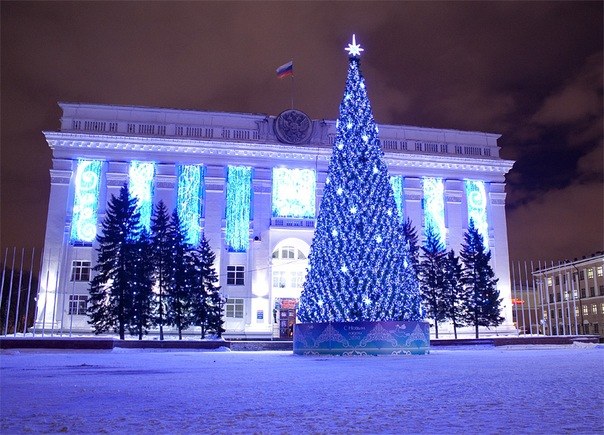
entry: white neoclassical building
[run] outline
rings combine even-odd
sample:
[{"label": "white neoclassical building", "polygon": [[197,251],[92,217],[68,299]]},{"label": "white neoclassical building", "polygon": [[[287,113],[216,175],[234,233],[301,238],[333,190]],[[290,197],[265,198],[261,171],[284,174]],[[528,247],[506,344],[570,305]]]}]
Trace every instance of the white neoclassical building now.
[{"label": "white neoclassical building", "polygon": [[[226,336],[257,338],[286,337],[295,316],[296,303],[301,293],[310,246],[336,130],[335,121],[313,120],[299,110],[286,110],[278,116],[106,105],[60,103],[63,113],[60,132],[43,132],[53,153],[50,194],[41,283],[37,309],[36,328],[77,333],[91,331],[85,313],[88,283],[96,257],[95,241],[109,199],[126,182],[138,200],[143,222],[148,226],[152,205],[163,199],[169,209],[176,208],[188,228],[188,238],[195,243],[203,230],[217,256],[217,269],[225,298]],[[500,158],[496,134],[380,124],[380,138],[401,214],[411,219],[421,236],[427,221],[436,227],[448,249],[459,251],[470,217],[475,221],[492,253],[492,264],[499,282],[506,322],[497,332],[513,330],[505,203],[505,175],[514,163]]]}]

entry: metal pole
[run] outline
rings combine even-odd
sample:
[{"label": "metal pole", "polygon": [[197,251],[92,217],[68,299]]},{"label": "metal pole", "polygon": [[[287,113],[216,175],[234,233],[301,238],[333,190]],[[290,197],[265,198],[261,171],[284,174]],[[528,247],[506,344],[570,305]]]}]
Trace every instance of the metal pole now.
[{"label": "metal pole", "polygon": [[43,338],[45,334],[45,326],[46,316],[48,301],[48,287],[50,276],[49,277],[50,271],[50,263],[52,255],[52,250],[49,250],[49,253],[47,265],[46,278],[45,297],[43,311],[42,335]]},{"label": "metal pole", "polygon": [[17,302],[15,315],[14,330],[14,337],[16,337],[18,324],[21,293],[21,289],[23,270],[23,265],[25,250],[26,249],[22,248],[20,266],[19,281],[17,289],[18,294],[17,298]]},{"label": "metal pole", "polygon": [[513,300],[512,302],[513,308],[515,312],[516,323],[517,331],[518,329],[519,320],[518,311],[518,306],[516,302],[514,301],[518,299],[517,296],[516,283],[514,262],[511,262],[512,279],[513,295]]},{"label": "metal pole", "polygon": [[[70,277],[72,284],[72,288],[71,299],[76,305],[76,310],[77,308],[77,304],[79,304],[80,303],[75,301],[75,276],[73,273],[73,257],[72,259]],[[69,333],[69,337],[73,336],[72,335],[73,314],[73,310],[71,309],[70,310],[70,320]],[[70,307],[71,308],[71,305],[67,305]]]},{"label": "metal pole", "polygon": [[520,263],[519,260],[517,264],[518,268],[518,274],[520,293],[520,302],[522,313],[523,336],[524,335],[526,335],[526,323],[525,319],[524,300],[523,293],[522,278],[521,274],[522,274]]},{"label": "metal pole", "polygon": [[[67,291],[63,291],[62,294],[62,300],[61,321],[60,336],[62,337],[64,326],[65,305],[65,300],[67,295]],[[73,257],[73,250],[70,249],[69,254],[66,254],[66,256]],[[67,267],[70,263],[71,262],[67,261],[66,265]],[[73,258],[70,259],[73,261]],[[62,287],[65,288],[65,286]]]},{"label": "metal pole", "polygon": [[[547,277],[544,278],[546,279],[545,286],[545,291],[547,296],[546,300],[547,302],[547,306],[549,333],[548,335],[552,335],[552,327],[551,320],[552,320],[550,303],[548,286],[547,285]],[[548,262],[544,261],[544,268],[548,269],[547,268],[547,263]]]},{"label": "metal pole", "polygon": [[13,256],[12,261],[10,278],[9,287],[9,292],[7,302],[6,316],[5,320],[4,331],[3,335],[7,336],[8,332],[8,325],[10,314],[10,308],[12,296],[12,292],[14,272],[14,266],[16,254],[16,246],[13,249]]},{"label": "metal pole", "polygon": [[532,335],[532,322],[530,304],[530,300],[529,285],[528,276],[527,263],[525,259],[524,263],[525,275],[525,281],[527,297],[526,299],[528,308],[529,330],[529,335],[533,336]]},{"label": "metal pole", "polygon": [[30,271],[28,287],[26,307],[25,321],[24,323],[23,334],[25,335],[27,331],[29,311],[30,300],[31,294],[31,288],[34,271],[34,264],[35,250],[35,246],[34,248],[33,246],[32,251],[30,266]]},{"label": "metal pole", "polygon": [[572,322],[570,309],[570,305],[571,295],[569,287],[569,280],[572,280],[572,272],[567,270],[565,273],[565,280],[566,292],[569,296],[565,298],[566,300],[567,309],[568,329],[568,334],[566,335],[572,335]]},{"label": "metal pole", "polygon": [[530,263],[531,267],[531,272],[532,284],[533,292],[534,312],[535,316],[536,328],[537,335],[539,335],[539,327],[540,323],[538,310],[537,297],[537,293],[536,282],[534,274],[534,265],[532,259]]},{"label": "metal pole", "polygon": [[38,317],[39,312],[40,292],[42,280],[43,268],[44,258],[43,254],[45,250],[42,248],[40,255],[39,265],[38,278],[37,288],[35,300],[36,302],[35,307],[33,327],[33,338],[36,334],[36,324]]},{"label": "metal pole", "polygon": [[5,252],[3,264],[2,281],[0,285],[0,309],[1,307],[1,303],[3,300],[3,294],[5,279],[6,265],[8,253],[8,248],[9,247],[5,248]]}]

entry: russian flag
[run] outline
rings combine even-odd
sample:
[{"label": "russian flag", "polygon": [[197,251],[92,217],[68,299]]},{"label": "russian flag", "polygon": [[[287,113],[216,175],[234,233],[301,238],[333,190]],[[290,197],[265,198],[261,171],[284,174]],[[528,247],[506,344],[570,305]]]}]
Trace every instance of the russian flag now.
[{"label": "russian flag", "polygon": [[282,78],[290,76],[293,76],[293,61],[291,61],[276,69],[277,76],[278,78]]}]

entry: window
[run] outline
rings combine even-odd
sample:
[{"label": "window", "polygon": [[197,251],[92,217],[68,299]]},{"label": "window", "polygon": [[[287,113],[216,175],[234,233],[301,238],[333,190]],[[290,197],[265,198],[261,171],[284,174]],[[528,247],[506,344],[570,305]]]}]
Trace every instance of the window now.
[{"label": "window", "polygon": [[589,334],[590,332],[589,328],[589,324],[584,324],[583,327],[584,330],[584,334]]},{"label": "window", "polygon": [[69,298],[68,315],[86,315],[87,302],[88,296],[86,295],[70,295]]},{"label": "window", "polygon": [[294,247],[289,246],[285,246],[281,248],[281,258],[284,259],[294,259],[295,257],[295,251]]},{"label": "window", "polygon": [[554,303],[555,301],[554,302],[554,297],[555,297],[553,293],[550,293],[549,296],[549,301],[550,303]]},{"label": "window", "polygon": [[552,287],[553,283],[552,279],[553,278],[549,277],[547,279],[547,285],[548,287]]},{"label": "window", "polygon": [[598,277],[602,277],[604,273],[603,268],[603,266],[598,266],[596,270],[597,270],[597,275]]},{"label": "window", "polygon": [[604,296],[604,285],[600,285],[599,288],[599,292],[600,296]]},{"label": "window", "polygon": [[555,284],[558,285],[560,284],[560,280],[559,276],[556,276],[555,279]]},{"label": "window", "polygon": [[72,263],[71,281],[84,281],[89,282],[90,278],[91,261],[74,260]]},{"label": "window", "polygon": [[602,303],[601,306],[601,312],[604,313],[604,303]]},{"label": "window", "polygon": [[595,291],[595,287],[591,286],[593,287],[590,287],[590,297],[595,297],[596,295]]},{"label": "window", "polygon": [[569,293],[570,292],[566,291],[564,293],[564,300],[567,301],[569,300]]},{"label": "window", "polygon": [[563,312],[561,308],[559,308],[558,311],[558,317],[561,318],[563,317]]},{"label": "window", "polygon": [[244,266],[227,266],[227,285],[245,285],[244,275],[245,271]]},{"label": "window", "polygon": [[226,302],[225,307],[225,316],[231,318],[243,318],[243,298],[232,298],[234,299],[229,298]]},{"label": "window", "polygon": [[592,307],[592,314],[597,314],[597,304],[592,304],[591,309]]},{"label": "window", "polygon": [[286,272],[282,271],[273,271],[272,278],[272,287],[275,288],[285,288],[287,284],[286,279]]},{"label": "window", "polygon": [[584,289],[581,289],[581,298],[585,298],[586,296],[586,289],[582,288]]},{"label": "window", "polygon": [[591,269],[587,269],[587,275],[588,279],[593,279],[594,277],[594,272],[593,268],[589,268]]},{"label": "window", "polygon": [[599,334],[599,327],[598,323],[594,323],[593,326],[594,334]]},{"label": "window", "polygon": [[302,288],[305,278],[305,272],[301,271],[297,271],[292,273],[292,287],[297,288]]},{"label": "window", "polygon": [[583,313],[584,315],[588,315],[588,306],[586,305],[585,304],[582,308]]}]

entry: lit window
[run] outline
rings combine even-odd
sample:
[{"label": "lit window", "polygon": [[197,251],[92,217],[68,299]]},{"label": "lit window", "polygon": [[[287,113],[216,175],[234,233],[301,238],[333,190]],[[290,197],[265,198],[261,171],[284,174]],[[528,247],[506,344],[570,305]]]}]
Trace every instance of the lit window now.
[{"label": "lit window", "polygon": [[71,281],[83,281],[88,282],[90,279],[91,262],[89,261],[74,260],[72,263]]},{"label": "lit window", "polygon": [[87,295],[70,295],[69,298],[68,315],[86,315],[87,303],[87,299],[88,299]]},{"label": "lit window", "polygon": [[295,271],[297,272],[293,272],[292,279],[292,287],[297,288],[302,288],[303,286],[304,281],[305,277],[305,272],[301,271]]},{"label": "lit window", "polygon": [[588,306],[586,305],[585,304],[582,308],[583,313],[584,315],[588,315]]},{"label": "lit window", "polygon": [[597,304],[592,304],[592,314],[597,314]]},{"label": "lit window", "polygon": [[284,259],[294,259],[295,257],[295,248],[290,246],[286,246],[282,248],[281,249],[281,258]]},{"label": "lit window", "polygon": [[229,298],[226,302],[225,307],[225,316],[228,318],[243,318],[244,303],[242,298],[232,298],[234,299]]},{"label": "lit window", "polygon": [[272,284],[273,288],[285,288],[287,284],[286,277],[286,272],[282,271],[273,271],[272,278]]},{"label": "lit window", "polygon": [[553,283],[552,279],[553,278],[549,277],[547,279],[547,285],[548,287],[552,287]]},{"label": "lit window", "polygon": [[602,277],[604,272],[603,273],[603,268],[602,266],[598,266],[596,270],[597,270],[597,275],[598,277]]},{"label": "lit window", "polygon": [[239,286],[245,285],[245,281],[244,276],[245,270],[244,266],[227,266],[227,285],[241,285]]},{"label": "lit window", "polygon": [[601,306],[601,312],[604,313],[604,303],[602,303]]},{"label": "lit window", "polygon": [[577,307],[575,307],[575,316],[576,318],[579,314],[579,308]]},{"label": "lit window", "polygon": [[587,275],[588,279],[593,279],[594,275],[594,271],[593,268],[589,268],[588,270],[587,268]]}]

